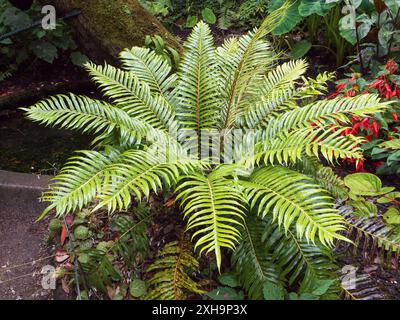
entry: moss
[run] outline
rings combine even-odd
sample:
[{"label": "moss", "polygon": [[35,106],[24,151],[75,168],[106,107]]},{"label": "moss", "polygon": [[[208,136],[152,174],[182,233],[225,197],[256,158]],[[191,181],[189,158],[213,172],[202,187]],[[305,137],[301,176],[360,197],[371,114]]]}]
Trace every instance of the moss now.
[{"label": "moss", "polygon": [[89,28],[96,32],[96,37],[100,40],[104,48],[111,49],[113,54],[117,54],[124,48],[144,44],[145,35],[150,34],[158,34],[164,38],[169,45],[179,49],[179,44],[175,38],[166,30],[158,20],[147,13],[136,0],[115,0],[111,1],[107,0],[85,1],[79,0],[70,0],[67,5],[70,9],[77,8],[81,9],[85,20],[90,22]]}]

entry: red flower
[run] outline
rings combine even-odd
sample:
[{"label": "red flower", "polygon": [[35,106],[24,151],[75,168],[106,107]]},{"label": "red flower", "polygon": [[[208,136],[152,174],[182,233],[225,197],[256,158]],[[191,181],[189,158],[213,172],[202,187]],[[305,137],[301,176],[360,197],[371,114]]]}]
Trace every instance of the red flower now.
[{"label": "red flower", "polygon": [[375,138],[377,138],[379,134],[379,126],[375,120],[372,125],[372,131],[374,134]]},{"label": "red flower", "polygon": [[395,121],[399,121],[397,120],[399,119],[397,113],[393,112],[392,115],[392,116]]},{"label": "red flower", "polygon": [[384,82],[379,78],[373,82],[369,87],[371,89],[376,89],[381,86],[381,84]]},{"label": "red flower", "polygon": [[356,172],[365,171],[363,166],[364,160],[362,159],[358,161],[356,168]]},{"label": "red flower", "polygon": [[352,121],[353,125],[355,122],[359,122],[360,120],[360,118],[355,115],[353,115],[352,117]]},{"label": "red flower", "polygon": [[366,137],[365,135],[366,140],[370,142],[371,140],[372,142],[372,136],[371,135],[367,135]]},{"label": "red flower", "polygon": [[347,82],[345,82],[338,84],[336,87],[337,91],[339,92],[345,87]]},{"label": "red flower", "polygon": [[360,121],[358,124],[357,122],[354,126],[353,124],[352,134],[358,134],[359,132],[359,128],[361,125]]},{"label": "red flower", "polygon": [[386,65],[386,70],[389,70],[391,75],[395,72],[395,67],[396,69],[397,63],[393,60],[389,60]]},{"label": "red flower", "polygon": [[369,124],[369,118],[364,118],[366,119],[363,119],[361,123],[365,131],[370,125]]}]

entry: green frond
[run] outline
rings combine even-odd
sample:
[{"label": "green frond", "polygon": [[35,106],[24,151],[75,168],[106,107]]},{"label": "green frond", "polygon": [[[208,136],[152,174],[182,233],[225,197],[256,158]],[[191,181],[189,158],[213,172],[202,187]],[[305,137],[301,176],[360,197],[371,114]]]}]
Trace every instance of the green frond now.
[{"label": "green frond", "polygon": [[220,170],[215,170],[206,176],[199,174],[186,176],[184,182],[181,183],[178,189],[179,193],[176,199],[181,199],[184,212],[184,218],[188,218],[187,230],[194,230],[193,238],[197,238],[195,248],[201,247],[200,254],[204,252],[207,254],[214,251],[216,258],[218,269],[221,265],[221,248],[225,247],[233,250],[240,236],[239,228],[243,225],[245,208],[244,206],[245,200],[232,181],[224,177]]},{"label": "green frond", "polygon": [[149,197],[151,191],[156,192],[163,189],[164,186],[170,186],[176,183],[182,173],[188,174],[189,172],[193,171],[196,164],[192,159],[183,156],[170,161],[166,157],[165,155],[141,150],[128,150],[121,155],[120,161],[107,168],[105,175],[105,183],[99,195],[100,202],[95,209],[96,210],[102,207],[107,207],[109,212],[111,213],[118,209],[123,210],[127,209],[131,203],[132,199],[132,194],[136,196],[139,201],[144,197]]},{"label": "green frond", "polygon": [[318,102],[312,103],[303,107],[297,108],[282,114],[277,117],[272,119],[267,123],[265,131],[265,138],[268,139],[275,137],[280,132],[288,131],[304,127],[309,127],[311,122],[318,124],[336,123],[339,121],[343,123],[349,123],[348,115],[353,114],[360,116],[365,116],[385,110],[387,107],[387,103],[380,103],[380,99],[378,95],[374,94],[367,94],[349,98],[338,98],[330,100],[319,100]]},{"label": "green frond", "polygon": [[280,276],[281,270],[274,263],[271,254],[267,252],[267,249],[262,239],[266,226],[265,222],[255,217],[248,216],[243,225],[242,237],[237,247],[232,255],[232,263],[238,275],[241,285],[244,288],[250,299],[263,299],[263,285],[267,282],[272,282],[276,284],[283,282]]},{"label": "green frond", "polygon": [[211,31],[207,24],[200,22],[195,26],[184,47],[185,49],[179,70],[179,92],[177,93],[178,107],[177,111],[179,120],[183,124],[185,129],[191,130],[195,130],[198,134],[202,128],[213,128],[215,123],[215,117],[218,110],[217,84],[215,70],[215,49]]},{"label": "green frond", "polygon": [[348,191],[345,185],[343,180],[337,175],[333,171],[331,167],[326,167],[320,163],[318,158],[314,156],[303,155],[291,168],[302,173],[307,175],[314,179],[315,182],[320,185],[331,194],[334,198],[344,199],[348,197]]},{"label": "green frond", "polygon": [[96,197],[98,193],[103,187],[105,171],[111,165],[119,160],[120,154],[117,150],[113,150],[107,154],[95,151],[80,151],[82,155],[72,157],[59,173],[53,180],[49,187],[49,191],[45,192],[42,197],[43,201],[51,203],[49,207],[45,210],[39,219],[43,218],[50,210],[55,209],[57,216],[80,210],[91,203]]},{"label": "green frond", "polygon": [[287,231],[288,231],[291,225],[295,225],[297,237],[315,243],[317,237],[323,245],[333,246],[335,239],[348,240],[343,236],[338,233],[345,230],[344,220],[341,216],[337,214],[337,210],[333,209],[334,203],[332,198],[321,188],[312,182],[310,178],[304,175],[284,167],[278,166],[268,167],[257,170],[251,175],[249,181],[239,181],[244,188],[252,208],[256,208],[259,215],[264,218],[267,214],[272,214],[274,223],[275,221]]},{"label": "green frond", "polygon": [[289,287],[298,281],[305,284],[318,279],[338,279],[337,267],[334,263],[333,257],[331,251],[324,247],[315,244],[311,244],[303,240],[299,240],[290,228],[284,233],[280,227],[269,219],[264,230],[263,237],[267,251],[272,257],[272,262],[282,270],[281,276],[287,279]]},{"label": "green frond", "polygon": [[152,92],[168,96],[171,89],[177,80],[177,76],[175,74],[171,74],[172,69],[168,62],[153,51],[147,48],[134,47],[132,48],[123,50],[119,56],[121,62],[125,70],[130,71],[141,81],[148,84]]},{"label": "green frond", "polygon": [[92,78],[100,87],[105,95],[111,99],[116,106],[122,109],[133,118],[140,120],[155,128],[168,131],[176,128],[175,113],[168,101],[162,96],[158,94],[152,95],[149,85],[147,83],[139,81],[137,77],[131,72],[124,71],[109,65],[101,66],[97,66],[93,64],[86,64],[86,68]]},{"label": "green frond", "polygon": [[337,159],[349,157],[350,158],[363,159],[362,149],[358,146],[364,141],[363,138],[351,135],[342,136],[341,134],[347,127],[342,127],[332,132],[329,127],[314,128],[310,126],[307,128],[303,128],[287,133],[283,132],[272,139],[266,139],[261,143],[256,146],[256,154],[255,158],[258,164],[261,160],[267,164],[273,164],[277,162],[280,164],[289,164],[289,162],[295,163],[296,161],[300,160],[303,154],[319,157],[321,155],[330,163],[334,163]]},{"label": "green frond", "polygon": [[27,118],[35,122],[38,122],[47,126],[59,126],[60,128],[69,129],[80,130],[85,133],[90,133],[98,135],[96,141],[100,140],[112,132],[116,131],[120,137],[122,143],[127,143],[131,144],[139,141],[145,137],[150,131],[154,131],[151,127],[138,120],[132,118],[125,112],[105,102],[88,98],[88,97],[70,94],[68,95],[57,95],[41,101],[29,108],[22,108],[26,113]]},{"label": "green frond", "polygon": [[384,264],[385,256],[389,266],[391,266],[393,255],[398,257],[400,253],[400,236],[396,231],[396,227],[385,225],[381,218],[360,218],[354,215],[352,207],[347,206],[343,206],[339,209],[339,213],[345,218],[345,222],[348,227],[348,232],[347,236],[349,237],[355,238],[354,243],[354,247],[353,254],[360,252],[366,257],[372,260],[376,256],[380,256],[382,264]]},{"label": "green frond", "polygon": [[277,66],[265,76],[264,76],[261,84],[250,89],[253,99],[250,99],[238,120],[238,125],[243,124],[249,128],[253,128],[262,127],[267,117],[269,117],[273,111],[280,111],[278,107],[283,107],[287,104],[295,104],[297,96],[296,81],[299,80],[306,70],[307,66],[306,62],[303,60],[295,60]]},{"label": "green frond", "polygon": [[192,255],[192,248],[190,242],[184,240],[177,242],[169,242],[164,247],[156,256],[152,265],[147,270],[148,273],[155,272],[151,278],[146,282],[150,285],[150,291],[146,297],[147,300],[183,300],[187,298],[187,293],[205,294],[205,292],[199,287],[198,283],[191,278],[190,275],[193,271],[197,272],[199,265],[197,260]]}]

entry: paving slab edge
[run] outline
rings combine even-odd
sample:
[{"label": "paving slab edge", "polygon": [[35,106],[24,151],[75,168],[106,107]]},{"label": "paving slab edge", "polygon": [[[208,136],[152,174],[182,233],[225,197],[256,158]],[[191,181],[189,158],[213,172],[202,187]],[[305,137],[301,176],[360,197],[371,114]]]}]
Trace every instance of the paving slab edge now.
[{"label": "paving slab edge", "polygon": [[52,176],[24,173],[15,172],[0,170],[0,188],[7,188],[18,189],[25,190],[23,189],[36,190],[45,190],[48,186],[51,178],[53,178]]}]

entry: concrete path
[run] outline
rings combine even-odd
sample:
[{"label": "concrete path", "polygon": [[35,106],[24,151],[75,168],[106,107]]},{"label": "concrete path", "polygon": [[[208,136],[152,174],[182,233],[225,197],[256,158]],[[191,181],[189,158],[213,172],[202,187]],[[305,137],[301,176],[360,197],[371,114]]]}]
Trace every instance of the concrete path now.
[{"label": "concrete path", "polygon": [[[50,290],[44,290],[41,285],[43,275],[41,273],[42,267],[51,263],[53,259],[48,257],[50,250],[44,246],[43,239],[47,232],[48,218],[38,223],[34,223],[46,205],[39,202],[38,198],[47,186],[50,177],[0,171],[0,299],[52,299],[54,293]],[[37,259],[44,259],[34,263]]]}]

